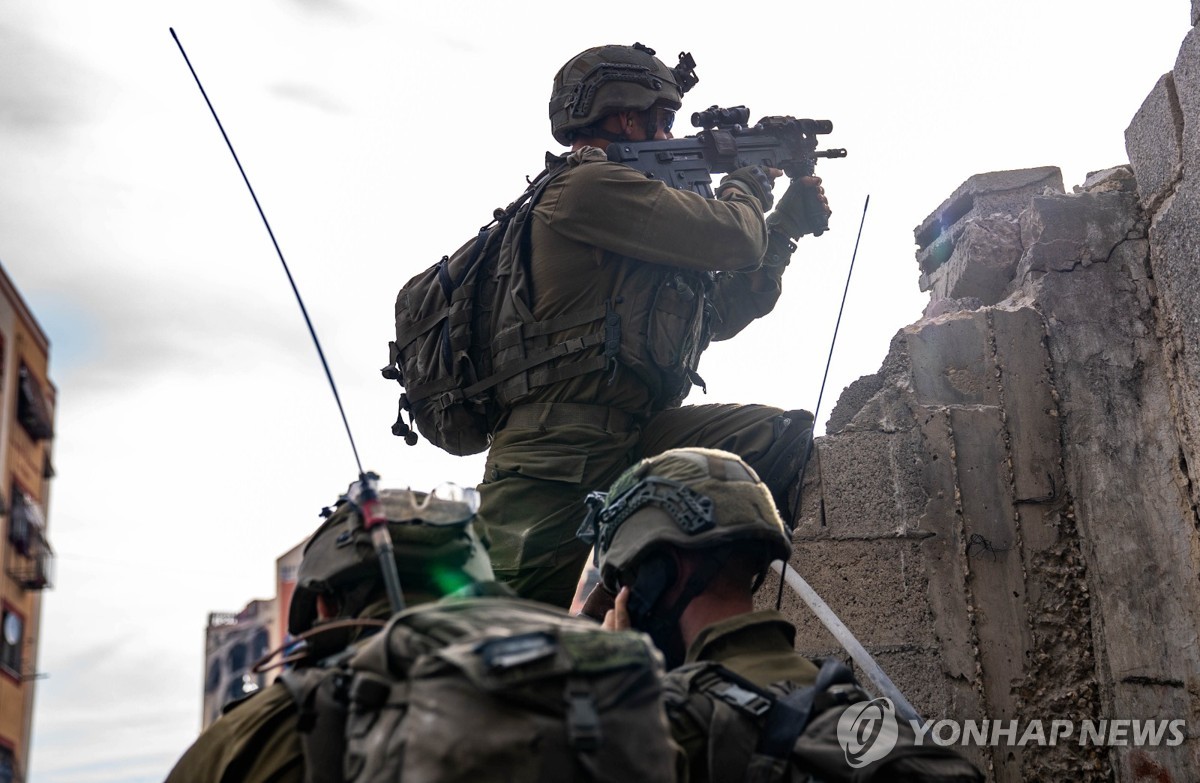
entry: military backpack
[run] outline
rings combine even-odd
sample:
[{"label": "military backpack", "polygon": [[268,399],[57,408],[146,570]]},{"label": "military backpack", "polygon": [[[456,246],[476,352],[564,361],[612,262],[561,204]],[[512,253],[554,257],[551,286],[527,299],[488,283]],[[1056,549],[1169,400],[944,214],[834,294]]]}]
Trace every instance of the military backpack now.
[{"label": "military backpack", "polygon": [[381,370],[384,377],[398,382],[405,390],[400,397],[398,418],[391,431],[413,445],[417,437],[412,425],[437,447],[456,455],[470,455],[487,449],[499,412],[490,390],[498,380],[493,378],[490,348],[490,319],[497,288],[496,270],[509,231],[523,236],[528,214],[555,172],[548,168],[507,208],[494,210],[493,219],[460,248],[409,280],[399,291],[395,305],[396,340],[389,342],[389,364]]},{"label": "military backpack", "polygon": [[556,608],[513,597],[477,597],[423,605],[394,616],[383,630],[321,666],[284,675],[299,706],[307,781],[480,783],[673,782],[678,751],[671,742],[662,701],[662,661],[648,638],[637,632],[608,633],[589,620],[570,616]]},{"label": "military backpack", "polygon": [[486,451],[507,410],[528,400],[530,390],[590,373],[606,373],[611,381],[618,363],[626,366],[651,390],[653,411],[679,406],[693,384],[704,385],[696,370],[702,352],[709,345],[714,275],[616,257],[629,265],[626,289],[591,307],[540,320],[535,319],[529,258],[530,215],[548,185],[570,167],[608,160],[600,150],[586,149],[564,157],[548,155],[546,168],[510,206],[494,211],[493,220],[459,249],[409,280],[399,291],[395,305],[396,340],[389,342],[389,363],[381,373],[404,387],[392,432],[414,445],[418,431],[437,447],[457,456]]}]

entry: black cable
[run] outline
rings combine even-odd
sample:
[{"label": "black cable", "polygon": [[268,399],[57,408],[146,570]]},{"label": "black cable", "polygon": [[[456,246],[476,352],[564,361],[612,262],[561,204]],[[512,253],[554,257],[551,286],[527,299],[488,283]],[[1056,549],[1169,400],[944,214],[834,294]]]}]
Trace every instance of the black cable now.
[{"label": "black cable", "polygon": [[[853,252],[833,333],[816,405],[813,414],[813,424],[814,432],[822,402],[840,324],[842,317],[867,211],[870,196],[867,194]],[[812,453],[815,440],[814,434],[810,434],[804,457],[801,463],[796,503],[793,512],[798,515],[802,504],[803,486],[803,476]],[[787,561],[783,561],[779,577],[779,586],[776,605],[777,611],[781,608],[785,573],[789,565]]]},{"label": "black cable", "polygon": [[329,366],[311,320],[287,263],[260,203],[232,144],[194,68],[173,28],[169,28],[171,36],[175,41],[219,129],[249,191],[284,269],[320,359],[333,394],[349,440],[360,476],[364,473],[347,417]]}]

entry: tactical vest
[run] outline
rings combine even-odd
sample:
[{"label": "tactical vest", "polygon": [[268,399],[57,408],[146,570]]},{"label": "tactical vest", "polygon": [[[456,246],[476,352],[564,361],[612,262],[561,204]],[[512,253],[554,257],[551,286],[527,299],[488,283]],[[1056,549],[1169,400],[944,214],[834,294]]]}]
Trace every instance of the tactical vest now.
[{"label": "tactical vest", "polygon": [[[513,242],[528,242],[528,233],[508,234],[501,255],[498,290],[504,292],[497,302],[493,330],[492,364],[495,375],[509,377],[497,385],[497,398],[509,410],[527,400],[532,390],[591,373],[611,372],[618,363],[631,370],[652,393],[652,411],[680,406],[694,383],[704,384],[696,371],[702,353],[709,345],[714,274],[655,264],[609,254],[604,263],[621,264],[617,285],[603,305],[587,310],[538,321],[534,318],[530,265],[531,250],[528,246],[512,247]],[[608,160],[599,150],[586,150],[570,156],[581,165]],[[528,365],[531,369],[511,375],[511,368]],[[575,335],[563,340],[564,331]]]}]

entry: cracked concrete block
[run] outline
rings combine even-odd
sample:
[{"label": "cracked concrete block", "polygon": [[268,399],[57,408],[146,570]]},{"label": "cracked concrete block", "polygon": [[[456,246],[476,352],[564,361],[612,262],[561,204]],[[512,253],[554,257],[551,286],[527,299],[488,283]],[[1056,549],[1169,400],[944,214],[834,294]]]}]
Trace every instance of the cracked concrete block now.
[{"label": "cracked concrete block", "polygon": [[1138,225],[1137,198],[1134,194],[1119,192],[1093,192],[1068,195],[1052,195],[1033,197],[1029,208],[1020,218],[1022,242],[1025,248],[1017,275],[1023,279],[1031,272],[1070,271],[1076,266],[1105,261],[1117,245],[1132,235]]},{"label": "cracked concrete block", "polygon": [[967,537],[967,557],[994,563],[1015,559],[1015,551],[1018,545],[1013,506],[1009,488],[1010,457],[1001,409],[974,406],[953,408],[949,411],[955,451],[954,461],[965,533]]},{"label": "cracked concrete block", "polygon": [[872,431],[890,433],[912,430],[915,425],[910,404],[911,394],[906,385],[899,385],[890,380],[874,395],[865,402],[844,429],[851,432]]},{"label": "cracked concrete block", "polygon": [[935,297],[931,299],[922,314],[922,318],[931,319],[946,314],[964,311],[974,311],[984,307],[983,301],[976,297],[971,297],[948,299],[940,299]]},{"label": "cracked concrete block", "polygon": [[1126,192],[1136,192],[1137,188],[1136,178],[1132,168],[1128,163],[1117,166],[1087,173],[1083,185],[1073,187],[1073,192],[1109,192],[1113,191]]},{"label": "cracked concrete block", "polygon": [[[886,648],[870,650],[877,663],[895,686],[913,706],[922,717],[940,718],[950,713],[952,703],[939,654],[936,649]],[[879,694],[879,689],[873,686],[860,671],[856,675],[873,694]]]},{"label": "cracked concrete block", "polygon": [[[846,655],[841,646],[827,629],[821,624],[807,605],[791,587],[785,584],[780,592],[780,575],[773,569],[769,569],[763,584],[754,596],[755,610],[775,610],[779,598],[779,610],[796,628],[795,649],[810,658],[839,657]],[[791,567],[801,562],[794,554]],[[828,601],[827,596],[820,590],[816,590],[822,599]]]},{"label": "cracked concrete block", "polygon": [[917,404],[928,406],[947,405],[998,405],[1000,400],[995,368],[992,361],[987,313],[982,311],[960,312],[920,322],[906,329],[913,390]]},{"label": "cracked concrete block", "polygon": [[[971,218],[986,217],[998,213],[1015,217],[1023,210],[1032,196],[1047,191],[1060,193],[1064,191],[1061,172],[1057,167],[1041,167],[1026,169],[976,174],[967,180],[913,231],[917,246],[917,259],[923,276],[927,276],[949,259],[964,229],[964,221]],[[928,290],[926,278],[922,277],[922,290]]]},{"label": "cracked concrete block", "polygon": [[885,380],[880,373],[860,377],[845,388],[835,404],[826,424],[826,433],[831,434],[841,432],[874,396],[882,390]]},{"label": "cracked concrete block", "polygon": [[1012,280],[1022,253],[1020,229],[1016,218],[1000,214],[965,220],[950,257],[946,262],[922,278],[922,290],[931,290],[933,302],[946,299],[978,299],[985,305],[995,304],[1003,299]]},{"label": "cracked concrete block", "polygon": [[1184,120],[1182,139],[1182,155],[1185,171],[1196,172],[1200,163],[1200,123],[1196,120],[1200,115],[1200,27],[1195,27],[1185,36],[1171,74],[1180,111]]},{"label": "cracked concrete block", "polygon": [[854,538],[895,535],[915,526],[926,504],[922,481],[926,453],[919,429],[896,432],[846,432],[824,438],[820,455],[824,517],[822,534],[834,538]]},{"label": "cracked concrete block", "polygon": [[1009,436],[1015,499],[1020,503],[1041,503],[1054,501],[1062,492],[1064,484],[1061,468],[1061,444],[1049,354],[1046,348],[1046,328],[1042,315],[1031,306],[1013,310],[997,307],[992,312],[993,333],[1005,407],[1005,420]]},{"label": "cracked concrete block", "polygon": [[910,370],[906,336],[902,329],[894,335],[890,343],[888,353],[876,374],[861,377],[844,389],[829,417],[825,432],[832,434],[844,431],[871,431],[890,432],[911,429],[915,426],[910,405]]},{"label": "cracked concrete block", "polygon": [[1000,410],[984,408],[954,408],[950,412],[955,448],[955,460],[963,522],[968,587],[975,615],[975,629],[979,642],[981,666],[986,673],[983,683],[985,696],[994,716],[1012,717],[1018,714],[1019,704],[1012,685],[1023,681],[1026,661],[1032,645],[1025,605],[1025,588],[1021,545],[1009,490],[1009,456],[1006,446],[1005,429]]},{"label": "cracked concrete block", "polygon": [[1169,193],[1182,174],[1184,122],[1172,73],[1166,73],[1158,82],[1144,101],[1125,132],[1126,150],[1134,172],[1142,206],[1149,208],[1160,203]]},{"label": "cracked concrete block", "polygon": [[[935,641],[928,601],[929,583],[920,539],[890,537],[871,539],[845,540],[797,540],[791,564],[864,646],[904,646],[931,647]],[[785,587],[785,611],[797,625],[797,649],[811,655],[821,655],[840,647],[814,614],[791,588]],[[774,599],[775,593],[765,585],[759,592]]]},{"label": "cracked concrete block", "polygon": [[1174,359],[1174,375],[1177,380],[1176,390],[1185,426],[1181,429],[1188,437],[1186,445],[1190,469],[1194,472],[1200,471],[1200,297],[1196,297],[1196,282],[1200,277],[1200,257],[1196,250],[1200,245],[1200,182],[1189,178],[1160,214],[1154,228],[1150,259],[1158,295],[1158,304],[1176,352]]}]

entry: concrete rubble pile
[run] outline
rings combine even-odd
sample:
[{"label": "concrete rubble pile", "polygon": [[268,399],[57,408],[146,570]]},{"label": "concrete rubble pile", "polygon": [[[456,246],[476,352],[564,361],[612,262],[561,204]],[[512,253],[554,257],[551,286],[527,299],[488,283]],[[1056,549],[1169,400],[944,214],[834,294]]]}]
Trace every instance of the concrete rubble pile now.
[{"label": "concrete rubble pile", "polygon": [[[930,716],[994,720],[1185,719],[1190,737],[1174,747],[1100,746],[1073,742],[965,748],[993,780],[1188,781],[1200,772],[1200,317],[1200,32],[1195,27],[1184,41],[1174,68],[1155,85],[1125,133],[1130,164],[1097,172],[1067,194],[1057,167],[973,175],[915,230],[921,288],[932,296],[923,318],[897,333],[879,371],[848,386],[833,411],[806,475],[803,516],[793,564],[853,630],[918,710]],[[812,656],[841,653],[835,641],[791,591],[785,591],[784,611],[799,623],[798,646]],[[775,584],[760,591],[762,604],[775,604]],[[1200,0],[1192,0],[1193,24],[1200,20]]]}]

